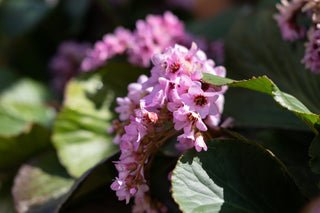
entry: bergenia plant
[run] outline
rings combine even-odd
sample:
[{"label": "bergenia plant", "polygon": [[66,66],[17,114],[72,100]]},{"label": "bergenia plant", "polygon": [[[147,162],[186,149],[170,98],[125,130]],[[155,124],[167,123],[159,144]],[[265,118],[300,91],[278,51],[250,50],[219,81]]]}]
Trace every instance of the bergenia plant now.
[{"label": "bergenia plant", "polygon": [[[200,7],[200,1],[174,1],[164,0],[155,2],[138,0],[56,1],[20,1],[0,0],[0,58],[0,213],[85,213],[89,212],[158,213],[231,213],[236,212],[289,213],[318,213],[320,208],[320,98],[320,12],[319,0],[242,0],[218,1],[208,1],[205,8]],[[202,20],[209,10],[211,5],[216,5],[212,10],[212,18]]]},{"label": "bergenia plant", "polygon": [[177,152],[181,152],[194,147],[198,152],[207,150],[206,141],[212,139],[209,129],[218,126],[223,109],[226,86],[213,86],[201,80],[204,72],[225,78],[226,72],[224,67],[215,65],[214,61],[207,58],[206,54],[193,43],[191,49],[178,45],[168,48],[162,53],[153,55],[152,59],[153,65],[150,78],[144,75],[140,76],[137,83],[133,83],[128,86],[129,91],[127,97],[117,99],[119,106],[115,109],[119,114],[120,121],[115,119],[109,132],[117,132],[114,143],[119,143],[121,152],[120,159],[115,164],[119,174],[111,186],[120,200],[124,200],[129,203],[130,198],[134,196],[134,203],[133,212],[156,212],[159,207],[159,203],[150,197],[149,184],[150,170],[154,157],[164,144],[172,137],[176,137],[177,143]]}]

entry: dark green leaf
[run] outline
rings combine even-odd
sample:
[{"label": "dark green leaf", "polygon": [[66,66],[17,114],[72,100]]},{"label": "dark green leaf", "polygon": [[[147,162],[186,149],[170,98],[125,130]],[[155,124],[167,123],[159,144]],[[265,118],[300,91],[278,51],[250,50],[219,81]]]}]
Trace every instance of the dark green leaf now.
[{"label": "dark green leaf", "polygon": [[102,212],[108,210],[108,212],[130,212],[131,206],[126,206],[124,202],[120,202],[117,198],[114,191],[110,190],[110,185],[113,179],[117,176],[117,172],[112,162],[118,160],[120,154],[117,154],[110,157],[104,159],[99,163],[84,174],[78,180],[74,185],[66,198],[65,198],[57,212],[58,213],[68,213],[75,212],[83,213],[98,212]]},{"label": "dark green leaf", "polygon": [[311,158],[310,163],[311,168],[313,172],[320,174],[320,137],[318,134],[313,140],[309,149],[309,154]]},{"label": "dark green leaf", "polygon": [[44,212],[49,213],[53,213],[65,195],[71,187],[74,181],[60,164],[55,153],[49,153],[40,156],[27,163],[26,163],[21,166],[15,179],[12,191],[16,210],[20,213],[40,213]]},{"label": "dark green leaf", "polygon": [[320,176],[313,173],[310,168],[309,163],[310,158],[308,154],[309,147],[314,135],[312,132],[288,131],[289,130],[260,130],[255,129],[251,130],[245,130],[246,137],[250,138],[256,141],[272,152],[276,156],[281,160],[287,169],[293,179],[304,195],[311,199],[319,195],[320,190],[317,186],[320,179]]},{"label": "dark green leaf", "polygon": [[317,129],[320,124],[320,119],[319,115],[313,113],[297,99],[291,95],[283,92],[271,81],[268,77],[264,76],[256,78],[254,77],[248,80],[244,80],[238,81],[220,77],[205,73],[203,79],[208,82],[215,85],[227,85],[231,87],[240,87],[245,88],[267,94],[272,96],[273,98],[279,105],[295,114],[303,121],[316,133],[318,133]]},{"label": "dark green leaf", "polygon": [[260,76],[267,75],[283,91],[287,93],[292,94],[309,108],[313,113],[320,113],[320,100],[317,98],[320,91],[320,76],[312,73],[310,70],[305,69],[301,61],[304,54],[304,46],[303,42],[292,43],[282,40],[279,27],[273,17],[277,10],[268,10],[260,11],[245,18],[239,19],[230,32],[226,40],[226,63],[227,73],[230,78],[237,79],[247,79],[253,76]]},{"label": "dark green leaf", "polygon": [[234,118],[234,123],[233,123],[235,127],[244,128],[251,127],[258,128],[279,128],[283,129],[304,130],[310,130],[307,125],[291,112],[280,107],[276,103],[270,96],[252,91],[242,88],[229,88],[225,95],[225,102],[223,114],[226,117],[230,117]]},{"label": "dark green leaf", "polygon": [[[93,211],[93,209],[97,212],[108,210],[110,212],[131,212],[131,204],[126,205],[124,201],[119,201],[115,194],[115,192],[110,189],[110,185],[118,174],[113,162],[119,160],[119,153],[104,159],[94,167],[87,171],[74,185],[67,197],[61,205],[57,213],[67,213],[75,212],[88,213]],[[160,201],[167,206],[169,212],[179,212],[169,193],[170,183],[168,180],[168,174],[173,168],[176,162],[176,158],[157,156],[152,166],[151,175],[151,192],[152,196]]]},{"label": "dark green leaf", "polygon": [[50,132],[45,128],[36,124],[28,124],[25,128],[23,132],[13,137],[5,136],[0,136],[0,170],[9,170],[13,167],[15,167],[22,163],[34,155],[39,153],[49,148],[50,146]]},{"label": "dark green leaf", "polygon": [[229,139],[214,140],[207,143],[209,151],[196,153],[192,150],[187,152],[179,161],[173,173],[172,179],[173,195],[174,198],[184,212],[298,212],[306,201],[289,175],[278,159],[277,159],[269,152],[256,144],[252,143]]}]

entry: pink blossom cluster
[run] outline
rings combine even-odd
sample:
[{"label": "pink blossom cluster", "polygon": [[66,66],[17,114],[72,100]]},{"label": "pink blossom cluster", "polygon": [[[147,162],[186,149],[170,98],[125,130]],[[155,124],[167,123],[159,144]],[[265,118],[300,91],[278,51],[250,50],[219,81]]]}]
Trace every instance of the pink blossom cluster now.
[{"label": "pink blossom cluster", "polygon": [[153,55],[152,60],[154,66],[151,70],[151,77],[141,75],[136,83],[129,84],[127,97],[116,99],[119,106],[115,109],[119,114],[120,121],[116,119],[108,133],[116,132],[115,142],[120,144],[121,155],[119,161],[115,162],[119,175],[111,186],[120,200],[124,200],[128,203],[132,196],[136,202],[132,212],[156,212],[159,208],[165,211],[164,207],[150,198],[148,181],[151,164],[155,155],[164,143],[171,137],[177,137],[177,147],[180,151],[194,147],[199,152],[207,149],[205,141],[210,138],[208,128],[217,126],[220,121],[220,117],[223,110],[225,86],[213,86],[201,80],[204,72],[224,77],[226,73],[224,66],[215,66],[214,60],[207,59],[206,54],[193,43],[189,50],[185,47],[177,44],[172,47],[167,48],[164,52]]},{"label": "pink blossom cluster", "polygon": [[[274,16],[280,28],[282,34],[282,38],[292,42],[306,37],[306,34],[308,40],[305,45],[306,49],[304,58],[302,59],[302,63],[314,73],[320,73],[320,65],[319,39],[320,27],[320,0],[293,0],[289,3],[288,0],[281,0],[281,4],[276,4],[279,13]],[[312,26],[304,26],[298,23],[297,18],[301,14],[305,15],[305,17],[309,18],[312,23]]]},{"label": "pink blossom cluster", "polygon": [[79,43],[75,41],[64,41],[59,45],[58,50],[55,56],[51,60],[49,64],[49,68],[52,78],[51,83],[53,88],[60,92],[63,92],[65,86],[68,81],[75,75],[80,72],[80,66],[83,59],[85,58],[86,54],[90,47],[89,43]]},{"label": "pink blossom cluster", "polygon": [[[111,33],[105,35],[102,40],[96,42],[92,50],[88,51],[87,56],[83,61],[81,66],[83,71],[93,70],[106,63],[106,60],[118,55],[127,54],[129,62],[133,64],[145,67],[149,67],[151,58],[154,53],[161,53],[164,49],[177,43],[184,45],[191,45],[191,43],[194,39],[194,37],[189,35],[185,30],[183,22],[180,20],[170,12],[165,12],[163,16],[159,15],[148,15],[145,20],[138,20],[136,23],[136,29],[132,32],[121,27],[116,28],[113,34]],[[218,49],[223,47],[219,42],[216,46],[214,42],[208,44],[209,49],[219,54],[223,54],[223,50]]]}]

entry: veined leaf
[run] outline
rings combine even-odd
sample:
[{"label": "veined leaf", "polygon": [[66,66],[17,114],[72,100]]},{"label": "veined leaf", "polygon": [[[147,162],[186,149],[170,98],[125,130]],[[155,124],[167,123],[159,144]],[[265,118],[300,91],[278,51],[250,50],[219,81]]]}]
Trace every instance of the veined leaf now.
[{"label": "veined leaf", "polygon": [[222,213],[229,212],[298,212],[307,200],[303,196],[282,165],[272,154],[256,144],[232,139],[223,139],[207,142],[208,147],[208,151],[197,153],[193,150],[188,151],[179,161],[173,172],[172,178],[173,196],[183,212],[207,212],[213,213],[218,212]]}]

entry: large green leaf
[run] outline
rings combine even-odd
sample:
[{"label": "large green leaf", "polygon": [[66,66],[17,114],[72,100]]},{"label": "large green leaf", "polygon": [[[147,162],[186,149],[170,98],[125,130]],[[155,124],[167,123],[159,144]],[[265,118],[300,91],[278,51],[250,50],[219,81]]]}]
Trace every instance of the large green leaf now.
[{"label": "large green leaf", "polygon": [[[313,113],[320,113],[320,100],[317,98],[320,91],[320,76],[314,74],[309,70],[305,69],[301,61],[304,54],[304,47],[303,42],[290,43],[282,40],[279,28],[272,16],[277,11],[274,9],[255,12],[247,17],[239,18],[237,22],[232,28],[226,40],[225,48],[226,54],[226,65],[228,77],[235,79],[248,79],[254,76],[261,76],[266,75],[276,83],[281,90],[293,95],[308,107]],[[248,117],[251,125],[254,119],[249,111],[238,111],[237,105],[229,105],[226,101],[226,113],[233,117]],[[251,112],[255,114],[255,110],[262,110],[254,106],[259,106],[261,98],[260,94],[256,94],[256,96],[252,95],[250,103]],[[279,109],[277,114],[265,113],[265,115],[271,121],[273,120],[277,123],[282,120],[288,120],[286,115],[282,117]],[[264,107],[268,113],[267,109],[274,111],[276,110],[272,103],[266,103]],[[261,122],[256,119],[254,126],[259,127]],[[248,103],[239,102],[240,106]],[[273,126],[273,122],[269,122],[269,126]],[[246,92],[241,95],[246,98]],[[242,124],[246,124],[244,120]],[[286,128],[291,126],[286,125]],[[228,98],[232,99],[234,96]]]},{"label": "large green leaf", "polygon": [[244,80],[238,81],[227,78],[224,78],[205,73],[203,80],[215,85],[227,85],[231,87],[240,87],[245,88],[267,94],[272,96],[273,98],[279,105],[295,114],[302,120],[316,133],[318,133],[318,129],[320,124],[320,119],[319,115],[313,113],[303,104],[297,99],[291,95],[281,91],[268,77],[264,76],[256,78],[254,77],[248,80]]},{"label": "large green leaf", "polygon": [[60,160],[72,176],[77,177],[81,176],[86,170],[93,166],[103,158],[111,154],[117,149],[115,145],[112,144],[112,136],[107,135],[106,131],[110,126],[111,113],[109,112],[110,100],[112,97],[105,95],[106,100],[99,110],[95,108],[95,104],[87,97],[87,93],[91,94],[98,90],[102,83],[100,78],[97,74],[86,81],[81,81],[75,80],[69,83],[67,87],[65,100],[63,109],[59,114],[55,123],[54,128],[53,143],[58,152]]},{"label": "large green leaf", "polygon": [[287,130],[253,129],[247,129],[243,131],[246,137],[256,141],[272,152],[276,156],[281,160],[287,169],[293,179],[301,191],[306,196],[311,199],[319,195],[320,190],[318,187],[318,183],[320,179],[320,175],[313,173],[309,165],[310,158],[308,154],[309,147],[315,135],[311,132],[299,131]]},{"label": "large green leaf", "polygon": [[173,173],[172,179],[173,195],[174,198],[184,212],[208,212],[212,213],[217,212],[298,212],[306,200],[302,195],[278,159],[277,159],[269,152],[256,144],[232,139],[224,139],[220,140],[213,140],[207,143],[209,151],[196,153],[192,150],[187,152],[179,161]]},{"label": "large green leaf", "polygon": [[113,117],[111,109],[113,105],[116,96],[124,96],[127,92],[127,85],[131,82],[136,81],[138,77],[144,70],[136,68],[127,64],[117,64],[113,63],[108,65],[96,73],[86,73],[71,81],[67,86],[63,107],[56,120],[54,129],[53,140],[53,144],[57,150],[60,161],[67,169],[70,174],[75,177],[81,176],[84,172],[104,158],[115,152],[118,148],[112,142],[113,136],[107,134],[107,131],[111,124]]},{"label": "large green leaf", "polygon": [[21,166],[16,177],[15,178],[12,190],[15,206],[18,213],[41,213],[39,212],[53,213],[63,198],[71,187],[74,181],[60,164],[55,153],[51,152],[42,155],[26,163]]},{"label": "large green leaf", "polygon": [[242,88],[229,88],[225,95],[225,101],[223,115],[226,117],[231,117],[235,119],[233,123],[234,127],[245,128],[258,128],[276,128],[298,130],[310,130],[306,124],[300,119],[291,112],[280,107],[271,97],[266,94],[259,93]]}]

